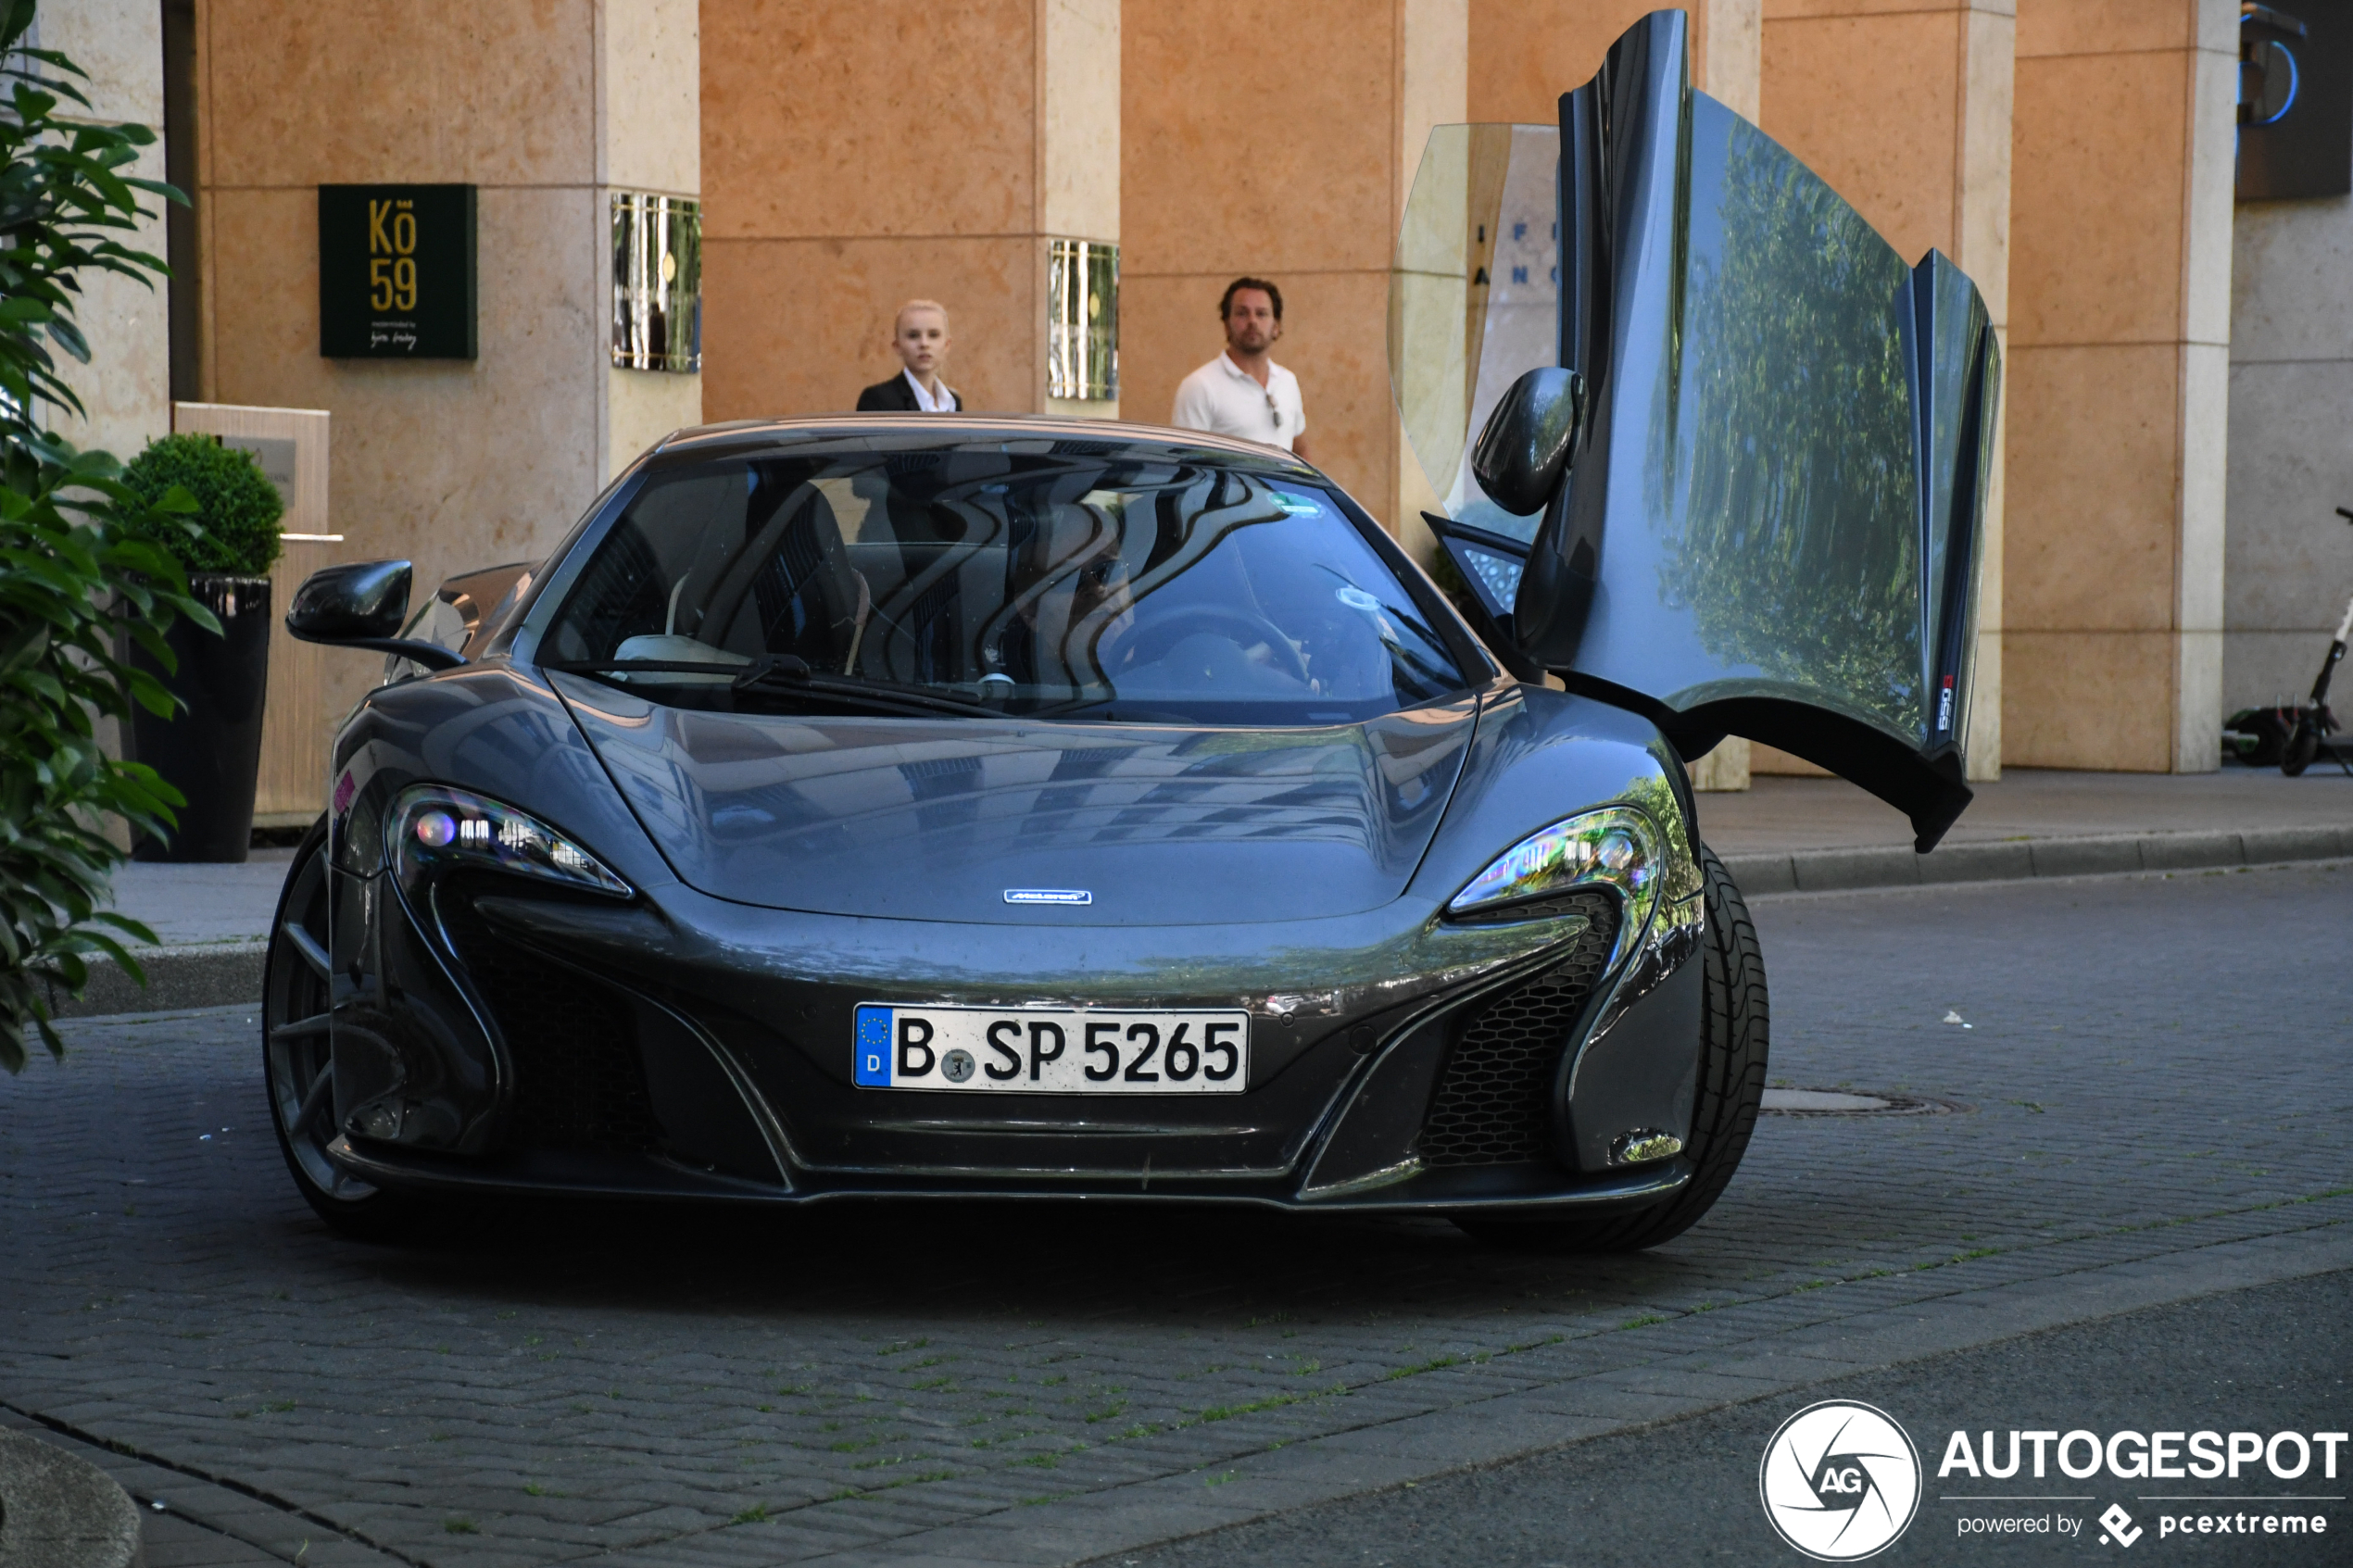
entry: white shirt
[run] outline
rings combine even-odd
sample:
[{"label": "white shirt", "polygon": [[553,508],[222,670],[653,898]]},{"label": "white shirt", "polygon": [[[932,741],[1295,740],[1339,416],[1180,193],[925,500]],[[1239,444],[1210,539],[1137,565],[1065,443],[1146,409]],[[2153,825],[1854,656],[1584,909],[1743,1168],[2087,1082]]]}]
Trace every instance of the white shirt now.
[{"label": "white shirt", "polygon": [[957,408],[954,393],[943,380],[939,383],[939,395],[936,400],[925,389],[922,383],[910,370],[902,370],[902,375],[913,391],[918,409],[925,412],[955,412]]},{"label": "white shirt", "polygon": [[1174,426],[1255,441],[1290,450],[1305,427],[1302,400],[1297,377],[1286,369],[1268,360],[1269,382],[1264,387],[1223,352],[1217,358],[1189,374],[1179,385],[1170,420]]}]

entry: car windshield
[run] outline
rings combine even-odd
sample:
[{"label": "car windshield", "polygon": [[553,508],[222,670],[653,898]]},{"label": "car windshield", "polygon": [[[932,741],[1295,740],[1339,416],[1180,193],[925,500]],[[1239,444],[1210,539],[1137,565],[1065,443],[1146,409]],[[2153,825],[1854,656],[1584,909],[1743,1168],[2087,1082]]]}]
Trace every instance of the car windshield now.
[{"label": "car windshield", "polygon": [[766,452],[663,470],[649,478],[600,543],[539,646],[540,662],[591,671],[666,703],[713,708],[853,706],[866,694],[931,700],[936,709],[1124,721],[1261,724],[1348,723],[1429,701],[1466,684],[1447,643],[1326,487],[1196,450],[1106,442],[1000,440],[913,449]]}]

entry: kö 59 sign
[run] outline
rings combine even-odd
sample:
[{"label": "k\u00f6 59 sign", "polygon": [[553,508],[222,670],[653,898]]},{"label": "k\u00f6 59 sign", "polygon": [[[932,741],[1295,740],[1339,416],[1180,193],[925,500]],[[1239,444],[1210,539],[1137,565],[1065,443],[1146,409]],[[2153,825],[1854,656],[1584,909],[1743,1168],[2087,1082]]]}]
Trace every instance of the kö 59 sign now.
[{"label": "k\u00f6 59 sign", "polygon": [[476,357],[476,187],[459,184],[403,184],[399,185],[321,185],[318,190],[321,357],[471,359]]}]

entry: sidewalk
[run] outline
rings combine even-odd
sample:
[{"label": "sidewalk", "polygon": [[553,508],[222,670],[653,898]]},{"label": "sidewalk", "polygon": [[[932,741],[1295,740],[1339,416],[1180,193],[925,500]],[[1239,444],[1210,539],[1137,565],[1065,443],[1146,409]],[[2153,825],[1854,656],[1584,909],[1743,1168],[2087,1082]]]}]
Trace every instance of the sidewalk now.
[{"label": "sidewalk", "polygon": [[1834,779],[1759,776],[1746,794],[1708,794],[1698,797],[1702,835],[1722,856],[1743,893],[1754,895],[2124,872],[2184,870],[2353,857],[2353,780],[2333,769],[2289,780],[2273,770],[2231,767],[2211,775],[2168,775],[2009,770],[2002,780],[1975,785],[1976,798],[1931,855],[1916,855],[1907,819],[1861,790]]},{"label": "sidewalk", "polygon": [[95,961],[82,999],[76,1001],[58,994],[52,997],[53,1015],[61,1018],[130,1012],[161,1011],[259,1001],[266,939],[293,853],[291,848],[255,849],[244,864],[183,865],[133,862],[120,869],[114,877],[115,909],[150,926],[159,946],[134,949],[147,978],[145,988],[133,983],[109,961]]},{"label": "sidewalk", "polygon": [[[1752,792],[1699,797],[1702,833],[1749,896],[2127,872],[2185,870],[2353,857],[2353,779],[2333,771],[2288,780],[2274,771],[2234,767],[2208,775],[2148,775],[2012,770],[2002,781],[1977,785],[1977,798],[1932,855],[1914,855],[1910,825],[1901,814],[1854,786],[1836,779],[1759,777]],[[109,967],[95,975],[82,1003],[60,1002],[58,1016],[176,1010],[258,1000],[265,940],[291,850],[259,850],[239,867],[132,864],[117,877],[118,908],[153,927],[162,945],[141,954],[150,983],[143,991]]]}]

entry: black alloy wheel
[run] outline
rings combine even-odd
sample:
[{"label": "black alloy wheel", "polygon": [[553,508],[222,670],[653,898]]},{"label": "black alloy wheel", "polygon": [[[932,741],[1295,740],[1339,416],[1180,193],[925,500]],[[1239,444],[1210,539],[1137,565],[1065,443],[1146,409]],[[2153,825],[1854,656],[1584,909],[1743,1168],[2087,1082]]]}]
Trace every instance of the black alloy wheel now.
[{"label": "black alloy wheel", "polygon": [[1684,1151],[1694,1175],[1680,1190],[1660,1203],[1627,1213],[1593,1218],[1554,1219],[1470,1218],[1455,1222],[1467,1234],[1494,1245],[1551,1252],[1617,1252],[1644,1249],[1668,1241],[1698,1222],[1717,1201],[1739,1165],[1753,1133],[1766,1082],[1769,1025],[1768,989],[1759,944],[1743,900],[1718,857],[1703,845],[1699,852],[1705,900],[1705,999],[1701,1031],[1701,1070],[1690,1138]]},{"label": "black alloy wheel", "polygon": [[391,1239],[406,1231],[416,1217],[413,1203],[352,1177],[331,1161],[325,1148],[334,1136],[333,1060],[329,1038],[331,969],[328,926],[327,820],[323,815],[305,835],[296,852],[273,922],[265,964],[263,1023],[265,1079],[273,1129],[296,1185],[314,1211],[342,1235],[366,1240]]}]

